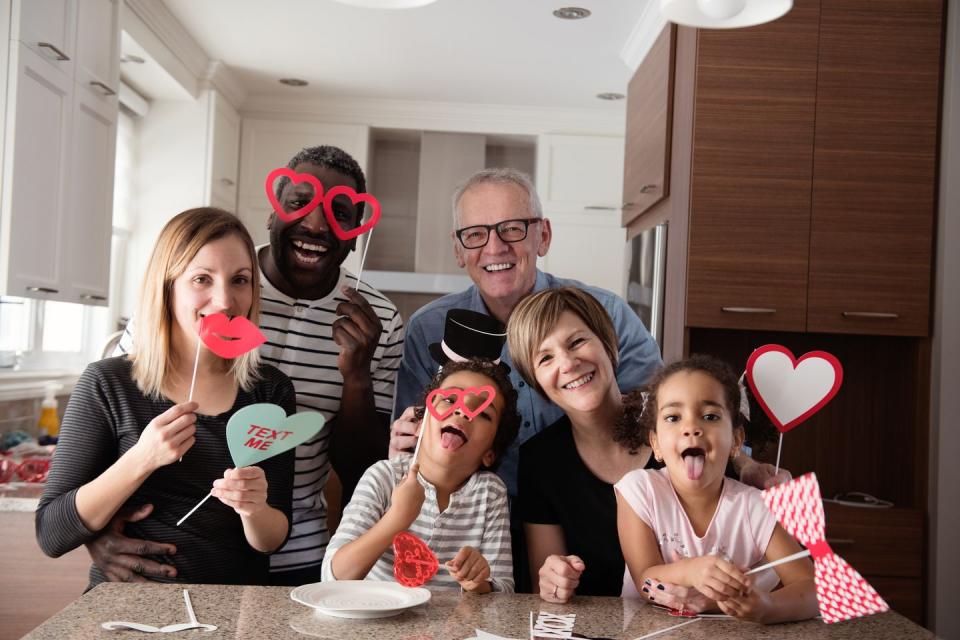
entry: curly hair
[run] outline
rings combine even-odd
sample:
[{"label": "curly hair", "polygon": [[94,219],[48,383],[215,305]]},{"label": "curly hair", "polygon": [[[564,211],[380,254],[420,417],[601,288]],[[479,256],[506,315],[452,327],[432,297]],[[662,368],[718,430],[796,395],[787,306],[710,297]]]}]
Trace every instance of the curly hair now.
[{"label": "curly hair", "polygon": [[446,378],[455,373],[462,371],[469,371],[480,374],[488,378],[494,383],[505,402],[492,446],[495,457],[494,462],[486,469],[495,470],[518,434],[521,421],[521,417],[517,410],[518,395],[509,378],[508,371],[505,367],[487,360],[474,358],[461,362],[447,362],[437,373],[425,390],[421,404],[415,410],[415,416],[418,421],[423,419],[427,396],[441,385]]},{"label": "curly hair", "polygon": [[633,451],[649,443],[649,434],[656,430],[658,395],[659,386],[675,373],[699,371],[715,379],[724,390],[725,404],[733,419],[733,428],[743,427],[747,444],[760,452],[768,443],[776,440],[777,432],[748,387],[745,388],[750,410],[751,419],[747,419],[740,411],[740,387],[737,376],[725,362],[708,355],[696,354],[686,359],[675,362],[661,369],[649,382],[646,387],[627,393],[623,399],[623,409],[620,419],[614,424],[613,431],[614,440]]},{"label": "curly hair", "polygon": [[[315,164],[338,172],[353,179],[356,184],[356,193],[365,193],[367,189],[365,176],[361,167],[351,155],[338,147],[327,145],[303,148],[287,162],[287,168],[292,169],[303,163]],[[276,185],[276,199],[281,199],[284,187],[291,181],[288,177],[282,177]],[[358,216],[362,218],[365,203],[361,202],[357,206]]]}]

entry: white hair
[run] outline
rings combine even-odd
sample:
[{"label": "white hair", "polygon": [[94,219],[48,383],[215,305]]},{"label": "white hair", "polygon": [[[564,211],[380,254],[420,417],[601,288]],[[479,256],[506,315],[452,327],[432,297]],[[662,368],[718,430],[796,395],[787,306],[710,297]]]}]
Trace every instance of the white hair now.
[{"label": "white hair", "polygon": [[463,196],[469,189],[482,184],[513,184],[520,187],[526,192],[528,200],[529,217],[536,218],[543,218],[542,205],[534,185],[529,175],[519,170],[511,168],[488,168],[474,174],[455,189],[452,199],[452,208],[454,229],[458,229],[460,224],[459,209],[459,203]]}]

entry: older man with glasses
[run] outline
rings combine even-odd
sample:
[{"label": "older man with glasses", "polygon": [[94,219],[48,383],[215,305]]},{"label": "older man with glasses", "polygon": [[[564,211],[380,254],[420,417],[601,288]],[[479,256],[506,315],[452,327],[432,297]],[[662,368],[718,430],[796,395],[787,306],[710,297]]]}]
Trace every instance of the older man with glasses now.
[{"label": "older man with glasses", "polygon": [[[466,269],[474,285],[462,292],[448,295],[430,303],[413,314],[409,321],[397,382],[390,450],[391,456],[414,447],[417,423],[413,417],[413,405],[421,401],[423,390],[437,369],[428,351],[429,344],[442,342],[446,312],[456,307],[492,315],[506,325],[514,308],[528,294],[548,288],[574,286],[586,290],[601,302],[612,318],[619,340],[618,384],[622,390],[632,390],[644,384],[661,363],[658,347],[638,317],[620,297],[608,291],[539,271],[536,266],[537,257],[547,255],[552,235],[550,220],[543,217],[540,200],[528,175],[513,169],[487,169],[474,174],[453,195],[454,231],[452,235],[454,250],[459,267]],[[512,365],[506,346],[501,361],[511,366],[511,380],[519,394],[518,409],[523,419],[518,438],[502,461],[497,473],[505,482],[512,497],[516,495],[519,445],[563,416],[562,410],[527,386]]]}]

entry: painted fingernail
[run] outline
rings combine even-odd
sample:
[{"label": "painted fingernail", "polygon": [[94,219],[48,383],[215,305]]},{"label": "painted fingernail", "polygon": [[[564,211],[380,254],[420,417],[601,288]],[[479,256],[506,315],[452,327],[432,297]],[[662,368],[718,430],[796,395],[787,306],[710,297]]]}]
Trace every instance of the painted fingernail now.
[{"label": "painted fingernail", "polygon": [[647,587],[643,587],[642,590],[644,592],[649,592],[648,588]]},{"label": "painted fingernail", "polygon": [[645,579],[647,580],[644,580],[644,584],[651,586],[652,584],[650,580],[649,579]]},{"label": "painted fingernail", "polygon": [[649,596],[649,598],[652,602],[654,600],[654,596],[650,595],[652,596]]},{"label": "painted fingernail", "polygon": [[658,584],[657,587],[657,589],[661,590],[665,590],[665,588],[662,584]]}]

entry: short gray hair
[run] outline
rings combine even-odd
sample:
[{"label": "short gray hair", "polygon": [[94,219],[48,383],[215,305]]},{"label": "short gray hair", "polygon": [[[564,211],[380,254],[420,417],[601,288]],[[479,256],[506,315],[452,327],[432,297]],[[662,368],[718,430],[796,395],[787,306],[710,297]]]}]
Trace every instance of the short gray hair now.
[{"label": "short gray hair", "polygon": [[469,189],[482,184],[513,184],[521,188],[527,193],[530,218],[543,218],[542,205],[530,176],[524,172],[513,168],[488,168],[474,174],[461,184],[454,192],[452,199],[453,222],[455,231],[459,226],[459,203],[463,196]]}]

